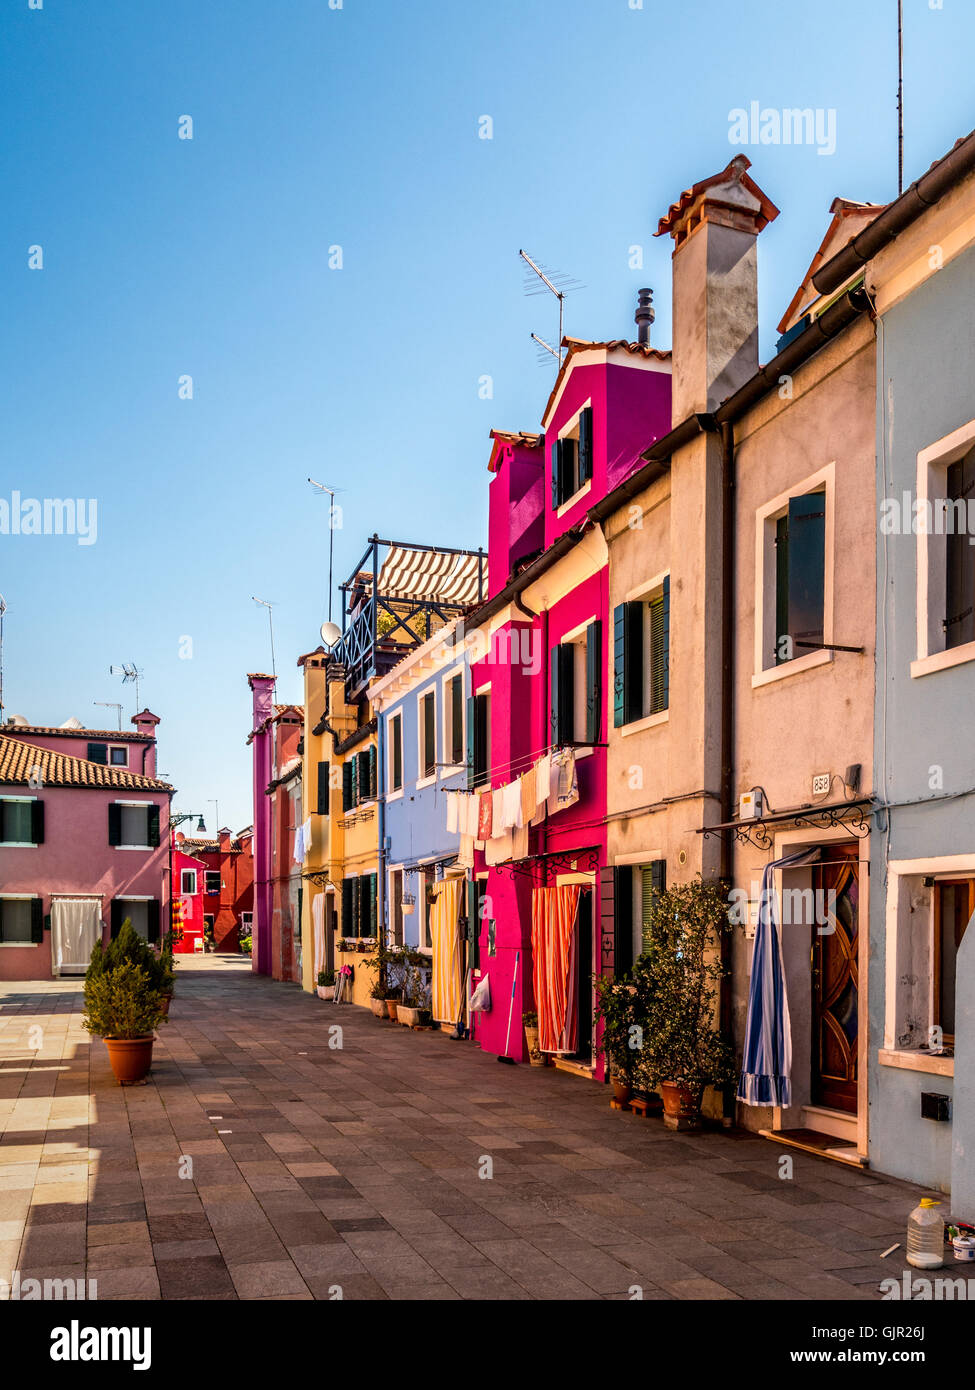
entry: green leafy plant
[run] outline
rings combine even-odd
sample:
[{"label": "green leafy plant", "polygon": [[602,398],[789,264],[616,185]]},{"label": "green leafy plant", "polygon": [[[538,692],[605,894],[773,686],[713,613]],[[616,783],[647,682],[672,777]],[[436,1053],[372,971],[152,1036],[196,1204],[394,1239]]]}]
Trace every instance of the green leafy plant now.
[{"label": "green leafy plant", "polygon": [[644,1037],[644,1020],[639,1006],[640,1002],[637,991],[629,977],[613,979],[595,974],[593,981],[596,998],[593,1022],[604,1024],[600,1042],[610,1064],[611,1073],[632,1085],[636,1077],[641,1056],[640,1050]]},{"label": "green leafy plant", "polygon": [[161,993],[154,985],[146,971],[132,960],[122,960],[106,968],[90,972],[85,979],[85,1011],[82,1026],[91,1033],[109,1039],[132,1039],[150,1036],[163,1019]]},{"label": "green leafy plant", "polygon": [[534,1029],[538,1029],[538,1016],[536,1011],[529,1011],[522,1014],[523,1025],[527,1028]]},{"label": "green leafy plant", "polygon": [[635,1025],[639,1030],[635,1078],[652,1089],[664,1082],[680,1083],[696,1094],[707,1085],[721,1086],[730,1082],[736,1073],[734,1052],[716,1026],[719,981],[727,974],[720,960],[721,935],[734,929],[729,919],[726,888],[720,883],[698,879],[657,893],[644,923],[645,948],[626,983],[632,991],[632,1021],[628,1022],[626,1001],[607,991],[607,1008],[613,1015],[614,1050],[621,1035],[620,1028]]},{"label": "green leafy plant", "polygon": [[397,950],[397,961],[402,983],[402,1003],[407,1007],[424,1010],[427,1006],[426,966],[428,965],[428,957],[416,948],[402,947]]},{"label": "green leafy plant", "polygon": [[145,971],[153,988],[162,993],[171,992],[174,980],[172,953],[165,950],[158,952],[134,930],[130,919],[126,918],[118,932],[104,948],[99,940],[94,945],[86,977],[113,969],[125,962],[134,964]]},{"label": "green leafy plant", "polygon": [[241,951],[245,954],[251,954],[252,950],[252,934],[239,937],[239,943]]},{"label": "green leafy plant", "polygon": [[335,974],[333,970],[323,970],[318,972],[317,981],[318,987],[329,987],[334,985],[335,981]]}]

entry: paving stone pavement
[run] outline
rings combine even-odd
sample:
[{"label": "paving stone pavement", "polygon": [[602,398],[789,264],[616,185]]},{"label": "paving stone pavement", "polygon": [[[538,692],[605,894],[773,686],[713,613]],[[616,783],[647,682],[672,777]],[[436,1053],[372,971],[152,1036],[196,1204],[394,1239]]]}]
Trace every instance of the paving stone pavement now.
[{"label": "paving stone pavement", "polygon": [[[629,1299],[875,1300],[881,1278],[902,1276],[906,1218],[921,1189],[792,1151],[793,1178],[780,1178],[778,1146],[737,1130],[674,1135],[661,1123],[611,1111],[606,1088],[551,1069],[502,1067],[474,1046],[434,1032],[414,1033],[353,1006],[335,1006],[252,974],[247,960],[209,956],[182,964],[169,1023],[161,1027],[148,1084],[124,1089],[114,1083],[103,1043],[83,1032],[81,980],[0,984],[0,1278],[88,1278],[101,1299]],[[902,1247],[884,1261],[879,1254],[897,1241]]]}]

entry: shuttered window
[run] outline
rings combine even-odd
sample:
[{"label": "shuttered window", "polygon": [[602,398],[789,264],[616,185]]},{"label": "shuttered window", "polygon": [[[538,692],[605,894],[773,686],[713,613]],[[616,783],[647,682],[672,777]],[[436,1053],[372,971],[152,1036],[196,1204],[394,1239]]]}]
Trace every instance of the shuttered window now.
[{"label": "shuttered window", "polygon": [[343,938],[350,938],[356,935],[354,919],[355,881],[352,877],[345,877],[342,881],[342,898],[340,932]]},{"label": "shuttered window", "polygon": [[403,788],[403,754],[402,731],[402,714],[397,714],[390,722],[391,760],[390,776],[391,790],[397,791]]},{"label": "shuttered window", "polygon": [[7,944],[38,944],[42,942],[44,922],[41,897],[35,897],[26,899],[16,899],[8,898],[0,899],[0,942]]},{"label": "shuttered window", "polygon": [[642,869],[642,909],[643,931],[643,950],[647,949],[649,945],[648,927],[655,896],[666,889],[666,860],[656,860]]},{"label": "shuttered window", "polygon": [[585,739],[588,744],[597,744],[601,738],[602,708],[602,622],[597,620],[588,625],[586,632],[586,713]]},{"label": "shuttered window", "polygon": [[25,844],[38,845],[44,842],[44,805],[42,801],[32,800],[9,799],[0,801],[0,844]]},{"label": "shuttered window", "polygon": [[619,727],[643,717],[643,625],[643,604],[639,602],[627,602],[617,606],[614,611],[613,649],[614,689],[614,726]]},{"label": "shuttered window", "polygon": [[469,697],[467,704],[467,755],[468,787],[472,789],[488,785],[489,779],[489,749],[490,695],[486,692],[482,694]]},{"label": "shuttered window", "polygon": [[787,513],[776,522],[776,607],[775,664],[782,664],[822,647],[824,639],[825,583],[825,544],[826,498],[824,492],[815,492],[790,499]]},{"label": "shuttered window", "polygon": [[450,762],[455,765],[464,762],[464,739],[463,718],[464,714],[463,697],[463,677],[458,673],[447,682],[447,705],[449,721],[449,739],[447,754]]},{"label": "shuttered window", "polygon": [[949,512],[946,528],[946,608],[944,624],[946,650],[975,641],[975,547],[971,543],[968,525],[968,507],[975,499],[975,449],[947,469],[947,497]]},{"label": "shuttered window", "polygon": [[350,759],[343,764],[342,773],[343,811],[348,811],[352,809],[354,804],[353,798],[354,794],[353,780],[354,766],[354,759]]},{"label": "shuttered window", "polygon": [[107,764],[108,756],[107,744],[102,743],[88,743],[87,748],[87,760],[91,762],[104,765]]},{"label": "shuttered window", "polygon": [[435,693],[431,691],[422,697],[420,704],[420,775],[425,778],[433,776],[436,771],[436,738]]},{"label": "shuttered window", "polygon": [[620,980],[632,970],[634,960],[633,923],[633,894],[634,870],[630,865],[624,865],[613,868],[614,918],[614,977]]},{"label": "shuttered window", "polygon": [[551,702],[550,713],[551,741],[552,747],[574,742],[574,651],[571,642],[552,647],[550,657],[550,671]]},{"label": "shuttered window", "polygon": [[647,682],[648,706],[645,713],[652,715],[667,709],[669,705],[669,575],[664,582],[662,593],[649,601],[649,626],[647,660]]},{"label": "shuttered window", "polygon": [[317,767],[317,814],[327,816],[329,812],[329,801],[330,763],[326,761],[319,761]]},{"label": "shuttered window", "polygon": [[586,407],[580,414],[574,426],[561,437],[550,444],[550,460],[553,510],[564,504],[593,476],[593,416],[591,407]]},{"label": "shuttered window", "polygon": [[578,481],[580,486],[592,478],[593,468],[593,419],[591,407],[586,407],[581,413],[579,421],[578,462]]}]

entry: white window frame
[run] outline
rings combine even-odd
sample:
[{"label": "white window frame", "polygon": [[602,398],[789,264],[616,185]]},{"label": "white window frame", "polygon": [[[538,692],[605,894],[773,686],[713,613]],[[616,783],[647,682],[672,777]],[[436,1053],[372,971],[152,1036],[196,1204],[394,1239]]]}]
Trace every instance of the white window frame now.
[{"label": "white window frame", "polygon": [[[438,720],[436,692],[436,683],[432,683],[417,694],[416,700],[417,722],[417,779],[415,785],[416,789],[421,789],[436,783],[438,770],[437,766]],[[433,700],[434,718],[433,741],[433,751],[434,769],[432,774],[425,776],[421,774],[425,764],[423,702],[429,695]]]},{"label": "white window frame", "polygon": [[[107,744],[107,766],[122,767],[129,768],[128,745],[124,744]],[[123,763],[112,762],[112,752],[122,751],[125,755]]]},{"label": "white window frame", "polygon": [[[39,849],[39,845],[32,841],[23,842],[7,841],[0,841],[0,849]],[[23,796],[1,795],[0,801],[5,802],[32,803],[39,798],[32,796]]]},{"label": "white window frame", "polygon": [[[910,666],[911,678],[917,678],[975,660],[975,641],[948,649],[945,644],[945,634],[941,626],[946,604],[946,581],[947,537],[943,534],[928,535],[924,527],[917,536],[916,567],[916,600],[917,656]],[[975,420],[971,420],[917,454],[916,494],[919,515],[927,517],[929,503],[947,497],[947,469],[966,455],[975,444]]]},{"label": "white window frame", "polygon": [[[180,871],[180,896],[196,896],[198,887],[198,873],[196,869],[189,869],[185,868]],[[183,886],[186,875],[192,875],[193,885],[192,889],[188,889]]]},{"label": "white window frame", "polygon": [[[558,441],[570,437],[575,430],[577,443],[580,418],[584,410],[593,406],[591,396],[581,405],[559,431],[557,435]],[[577,486],[576,490],[563,502],[557,508],[555,514],[557,518],[561,517],[591,491],[593,479],[589,477],[584,484]],[[576,455],[578,477],[578,447]]]},{"label": "white window frame", "polygon": [[[387,724],[386,753],[387,770],[386,783],[389,789],[386,793],[386,803],[403,798],[406,780],[405,775],[405,744],[403,736],[404,720],[404,714],[402,706],[388,716]],[[398,721],[400,728],[400,786],[393,790],[393,750],[394,746],[392,734],[393,724]]]},{"label": "white window frame", "polygon": [[[439,770],[441,778],[454,776],[466,766],[466,748],[467,726],[466,701],[464,688],[463,667],[455,667],[443,674],[441,681],[441,706],[442,710],[441,729],[441,761],[444,766]],[[461,760],[455,764],[450,761],[450,744],[453,731],[450,711],[449,688],[451,682],[458,677],[461,681]]]},{"label": "white window frame", "polygon": [[[222,872],[219,870],[206,869],[204,872],[204,896],[219,896],[223,888]],[[215,891],[207,889],[207,879],[209,875],[216,875],[219,881],[218,887]]]},{"label": "white window frame", "polygon": [[751,685],[756,688],[833,662],[834,653],[830,650],[813,651],[778,665],[765,666],[766,654],[774,645],[776,620],[776,581],[775,524],[786,511],[790,500],[822,489],[825,495],[824,642],[827,647],[834,639],[835,497],[836,463],[834,459],[823,468],[795,484],[756,510],[755,551],[755,601],[754,668]]},{"label": "white window frame", "polygon": [[[126,851],[134,851],[144,853],[152,853],[159,846],[121,844],[113,847],[117,850]],[[126,800],[116,799],[114,804],[121,806],[150,808],[157,804],[150,800]],[[148,837],[148,813],[146,833]]]}]

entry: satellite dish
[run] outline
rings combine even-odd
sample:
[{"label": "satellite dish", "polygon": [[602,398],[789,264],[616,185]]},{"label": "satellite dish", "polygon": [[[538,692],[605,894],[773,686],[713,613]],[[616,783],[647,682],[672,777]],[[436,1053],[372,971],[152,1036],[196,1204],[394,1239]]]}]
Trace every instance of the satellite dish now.
[{"label": "satellite dish", "polygon": [[29,720],[21,714],[13,714],[8,721],[8,723],[16,727],[29,727]]},{"label": "satellite dish", "polygon": [[82,729],[84,727],[80,720],[75,716],[71,716],[59,726],[60,728],[74,730]]},{"label": "satellite dish", "polygon": [[321,626],[320,633],[323,644],[329,650],[334,647],[341,637],[341,629],[333,622],[326,622]]}]

